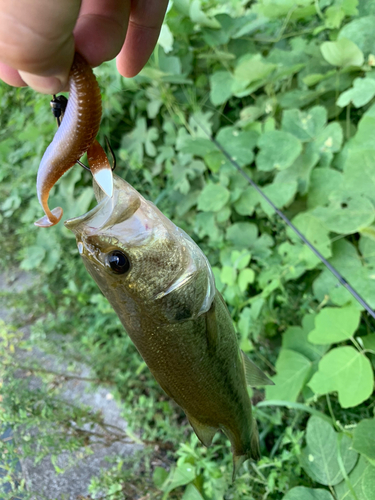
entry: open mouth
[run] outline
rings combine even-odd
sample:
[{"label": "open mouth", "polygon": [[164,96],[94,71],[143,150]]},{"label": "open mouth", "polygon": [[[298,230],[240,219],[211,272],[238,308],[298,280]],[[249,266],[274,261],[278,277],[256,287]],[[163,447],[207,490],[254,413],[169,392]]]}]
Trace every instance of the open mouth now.
[{"label": "open mouth", "polygon": [[85,233],[89,234],[93,234],[103,227],[110,217],[117,201],[117,194],[115,190],[112,198],[105,197],[92,209],[88,212],[80,216],[65,221],[64,226],[76,234],[79,234],[81,226],[85,225]]}]

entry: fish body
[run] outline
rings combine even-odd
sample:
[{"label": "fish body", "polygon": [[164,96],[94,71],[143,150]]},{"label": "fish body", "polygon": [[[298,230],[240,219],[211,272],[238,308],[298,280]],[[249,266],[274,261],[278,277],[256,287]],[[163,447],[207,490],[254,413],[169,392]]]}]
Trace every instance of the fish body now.
[{"label": "fish body", "polygon": [[[75,233],[79,250],[87,269],[111,304],[138,350],[164,391],[182,407],[200,440],[208,446],[217,430],[222,429],[231,442],[236,470],[246,458],[259,459],[258,434],[247,389],[246,377],[253,369],[239,348],[229,311],[222,297],[215,287],[214,278],[208,260],[200,249],[188,235],[174,224],[124,180],[114,175],[114,195],[109,199],[96,187],[98,205],[86,215],[67,221],[65,225]],[[254,364],[253,380],[262,373]]]}]

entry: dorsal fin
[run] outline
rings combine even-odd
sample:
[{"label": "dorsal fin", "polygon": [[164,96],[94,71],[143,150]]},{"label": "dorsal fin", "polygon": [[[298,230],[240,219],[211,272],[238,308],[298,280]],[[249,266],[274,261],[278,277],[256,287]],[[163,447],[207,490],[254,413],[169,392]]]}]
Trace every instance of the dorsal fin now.
[{"label": "dorsal fin", "polygon": [[187,414],[188,419],[194,431],[201,442],[207,447],[211,446],[212,440],[218,429],[201,423],[196,419]]},{"label": "dorsal fin", "polygon": [[252,387],[256,387],[266,385],[274,385],[274,382],[261,370],[249,359],[243,351],[241,351],[242,358],[245,372],[246,383]]}]

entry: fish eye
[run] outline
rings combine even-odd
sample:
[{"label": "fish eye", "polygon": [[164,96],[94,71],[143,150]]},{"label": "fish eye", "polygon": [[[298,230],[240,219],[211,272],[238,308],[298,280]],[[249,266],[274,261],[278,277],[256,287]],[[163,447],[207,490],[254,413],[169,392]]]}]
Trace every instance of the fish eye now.
[{"label": "fish eye", "polygon": [[130,263],[128,257],[122,251],[118,250],[114,250],[107,255],[107,260],[108,264],[114,273],[118,274],[125,274],[130,268]]}]

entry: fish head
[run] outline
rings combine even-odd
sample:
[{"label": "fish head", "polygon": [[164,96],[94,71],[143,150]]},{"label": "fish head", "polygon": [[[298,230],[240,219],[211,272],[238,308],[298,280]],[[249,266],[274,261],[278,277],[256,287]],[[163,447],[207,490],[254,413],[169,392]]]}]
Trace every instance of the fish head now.
[{"label": "fish head", "polygon": [[[157,207],[145,199],[131,186],[118,176],[114,176],[114,188],[112,198],[106,197],[96,186],[95,191],[99,204],[86,214],[65,222],[66,227],[75,233],[78,249],[87,269],[115,309],[121,304],[128,312],[152,314],[154,318],[178,320],[201,313],[211,305],[215,289],[212,273],[206,258],[192,240],[159,211]],[[186,307],[187,301],[195,303],[190,307]],[[194,286],[198,277],[199,287]],[[195,293],[188,290],[189,284]],[[180,295],[183,287],[184,293]]]}]

